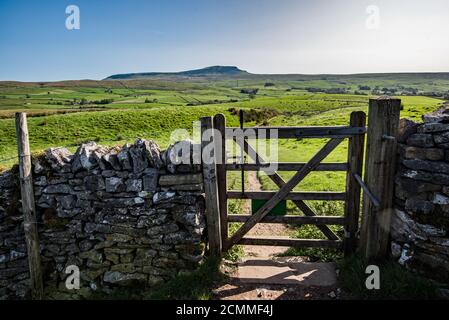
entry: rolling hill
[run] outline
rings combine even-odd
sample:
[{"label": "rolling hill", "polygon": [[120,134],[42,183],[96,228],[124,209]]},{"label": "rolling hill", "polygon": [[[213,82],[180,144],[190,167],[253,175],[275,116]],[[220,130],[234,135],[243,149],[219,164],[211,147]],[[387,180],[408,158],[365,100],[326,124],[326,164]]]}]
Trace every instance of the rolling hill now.
[{"label": "rolling hill", "polygon": [[141,79],[153,78],[178,77],[188,78],[193,77],[224,77],[247,76],[251,74],[234,66],[213,66],[204,68],[179,72],[150,72],[140,73],[118,74],[110,76],[103,80],[118,80]]}]

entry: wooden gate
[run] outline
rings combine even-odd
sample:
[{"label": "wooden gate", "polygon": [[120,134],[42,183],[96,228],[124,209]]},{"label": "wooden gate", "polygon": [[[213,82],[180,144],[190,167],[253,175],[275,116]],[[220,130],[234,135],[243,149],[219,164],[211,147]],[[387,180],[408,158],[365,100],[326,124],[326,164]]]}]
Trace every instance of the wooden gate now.
[{"label": "wooden gate", "polygon": [[[215,155],[215,163],[203,164],[203,170],[205,185],[207,220],[210,254],[219,255],[236,244],[324,248],[335,248],[343,250],[345,254],[353,253],[356,249],[359,227],[359,216],[361,205],[361,189],[365,194],[365,202],[369,202],[367,217],[366,228],[375,230],[382,228],[384,234],[389,225],[381,225],[374,215],[383,203],[387,204],[392,195],[383,193],[383,187],[379,187],[377,197],[372,194],[362,179],[363,162],[366,127],[366,116],[364,112],[353,112],[350,117],[350,123],[346,126],[316,127],[260,127],[248,128],[258,137],[261,131],[277,130],[277,139],[328,139],[321,149],[306,163],[269,163],[258,154],[246,139],[239,138],[238,128],[227,128],[224,115],[220,114],[213,117],[201,118],[202,133],[213,128],[215,133],[208,141],[202,141],[203,153],[210,142],[214,141],[215,149],[221,148],[221,159],[217,159],[219,152]],[[289,181],[285,181],[277,172],[268,176],[280,190],[274,191],[239,191],[227,189],[227,171],[257,171],[264,170],[274,164],[278,171],[297,171]],[[302,225],[315,225],[327,239],[311,239],[271,238],[251,237],[246,234],[258,223],[280,223]],[[344,192],[294,192],[294,188],[313,171],[346,171],[346,186]],[[319,216],[305,203],[309,200],[345,201],[344,216]],[[253,214],[228,214],[228,199],[258,199],[267,201]],[[254,163],[227,163],[226,140],[233,140],[251,159]],[[267,214],[283,200],[291,200],[304,215],[271,216]],[[394,154],[383,153],[375,161],[382,164],[381,172],[374,172],[370,169],[370,174],[384,176],[387,171],[388,179],[383,179],[385,185],[392,185],[390,164],[394,162]],[[348,144],[347,163],[321,163],[325,158],[346,139]],[[399,109],[400,100],[394,99],[374,100],[370,101],[370,111],[372,106],[379,110]],[[380,145],[389,146],[392,142],[396,143],[393,131],[385,133],[377,132],[374,127],[372,141],[381,141]],[[399,120],[399,113],[393,117],[387,117],[376,110],[372,124],[377,121],[396,124]],[[244,223],[237,231],[229,237],[227,225],[232,222]],[[342,239],[328,227],[328,225],[343,225],[344,235]],[[378,232],[374,232],[368,238],[373,239]],[[379,151],[371,150],[373,155]],[[368,148],[371,143],[368,137]],[[263,139],[271,139],[268,135]]]}]

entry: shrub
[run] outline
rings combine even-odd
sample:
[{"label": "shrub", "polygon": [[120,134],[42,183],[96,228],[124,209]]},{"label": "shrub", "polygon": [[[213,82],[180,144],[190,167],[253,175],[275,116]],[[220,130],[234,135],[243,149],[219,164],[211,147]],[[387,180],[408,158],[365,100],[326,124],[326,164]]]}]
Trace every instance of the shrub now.
[{"label": "shrub", "polygon": [[241,88],[240,93],[245,94],[251,95],[255,95],[257,94],[259,89],[257,88],[253,88],[255,89],[242,89]]}]

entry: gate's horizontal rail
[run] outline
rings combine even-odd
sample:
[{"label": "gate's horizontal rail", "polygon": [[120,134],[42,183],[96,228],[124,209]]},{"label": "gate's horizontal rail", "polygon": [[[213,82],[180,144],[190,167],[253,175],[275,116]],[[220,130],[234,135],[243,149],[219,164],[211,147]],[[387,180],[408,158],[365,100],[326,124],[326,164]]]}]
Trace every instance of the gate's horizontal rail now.
[{"label": "gate's horizontal rail", "polygon": [[[365,127],[339,126],[332,126],[324,127],[314,126],[312,127],[252,127],[244,128],[244,133],[250,136],[244,136],[249,139],[263,138],[267,139],[274,138],[269,136],[269,132],[277,131],[277,138],[283,139],[296,138],[349,138],[355,135],[363,134],[367,131]],[[239,135],[241,129],[231,127],[226,129],[226,138],[231,139]],[[249,135],[250,131],[254,133],[254,135]]]},{"label": "gate's horizontal rail", "polygon": [[[344,201],[346,196],[346,192],[290,192],[282,199],[289,200],[339,200]],[[227,194],[228,199],[247,199],[268,200],[272,198],[277,192],[263,191],[250,191],[242,193],[241,191],[228,191]]]},{"label": "gate's horizontal rail", "polygon": [[298,247],[302,248],[306,247],[321,248],[341,248],[343,242],[340,240],[333,240],[311,239],[301,239],[279,238],[270,238],[248,237],[244,237],[237,243],[244,245],[252,245],[275,246]]},{"label": "gate's horizontal rail", "polygon": [[[267,215],[258,223],[276,223],[310,225],[342,225],[346,222],[344,217],[330,216],[296,216],[292,215],[278,216],[271,216]],[[247,221],[251,216],[246,214],[232,214],[227,216],[228,222],[238,222],[242,223]]]},{"label": "gate's horizontal rail", "polygon": [[[276,168],[276,171],[299,171],[304,167],[305,163],[265,163],[255,164],[257,163],[249,164],[244,164],[244,165],[236,163],[226,164],[226,170],[233,171],[240,171],[242,168],[246,171],[262,171],[267,168]],[[323,163],[317,166],[314,171],[348,171],[348,163]]]}]

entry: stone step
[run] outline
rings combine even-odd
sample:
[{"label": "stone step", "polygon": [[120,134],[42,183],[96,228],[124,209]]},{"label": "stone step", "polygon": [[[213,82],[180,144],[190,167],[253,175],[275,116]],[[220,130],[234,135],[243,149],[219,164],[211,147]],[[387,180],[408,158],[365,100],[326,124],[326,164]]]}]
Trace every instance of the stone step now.
[{"label": "stone step", "polygon": [[250,257],[244,259],[238,266],[237,272],[230,277],[243,283],[249,283],[278,285],[296,285],[305,286],[326,287],[335,286],[337,283],[337,276],[335,263],[310,262],[305,262],[301,257],[275,257],[271,259],[254,257]]}]

